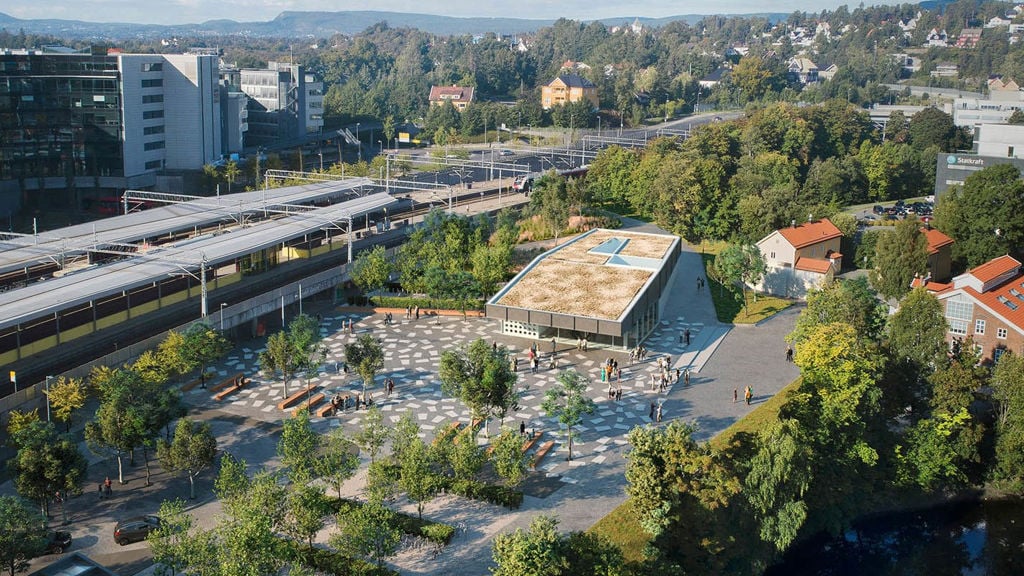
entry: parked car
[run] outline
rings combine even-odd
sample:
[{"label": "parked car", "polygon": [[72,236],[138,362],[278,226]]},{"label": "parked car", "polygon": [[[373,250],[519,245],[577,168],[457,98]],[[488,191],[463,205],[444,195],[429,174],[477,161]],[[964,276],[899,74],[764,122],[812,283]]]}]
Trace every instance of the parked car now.
[{"label": "parked car", "polygon": [[48,539],[46,548],[44,550],[44,554],[60,554],[70,548],[72,543],[72,537],[69,532],[59,531],[52,531],[48,533]]},{"label": "parked car", "polygon": [[502,149],[499,154],[501,156],[511,156],[516,155],[514,154],[516,153],[511,150],[506,149]]},{"label": "parked car", "polygon": [[146,515],[131,518],[118,522],[114,529],[113,533],[115,542],[122,546],[135,542],[144,541],[150,532],[160,527],[161,523],[159,517],[152,515]]},{"label": "parked car", "polygon": [[885,213],[885,209],[883,206],[879,205],[874,205],[872,209],[873,214],[878,215]]}]

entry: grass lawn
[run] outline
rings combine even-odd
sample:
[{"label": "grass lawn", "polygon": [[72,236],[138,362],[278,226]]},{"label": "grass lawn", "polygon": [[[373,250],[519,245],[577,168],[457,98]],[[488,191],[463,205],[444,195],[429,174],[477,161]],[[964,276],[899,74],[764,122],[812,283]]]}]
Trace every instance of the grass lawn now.
[{"label": "grass lawn", "polygon": [[[773,296],[762,294],[757,294],[752,290],[744,290],[748,306],[744,307],[742,298],[718,282],[708,273],[708,288],[712,297],[718,319],[721,322],[737,324],[754,324],[766,319],[792,305],[793,301]],[[707,272],[711,270],[716,254],[727,245],[720,242],[702,244],[702,258]]]},{"label": "grass lawn", "polygon": [[[634,513],[631,503],[627,500],[608,514],[592,527],[589,532],[602,536],[619,546],[626,560],[633,562],[643,561],[644,551],[650,540]],[[757,407],[749,414],[715,436],[709,441],[712,447],[719,450],[725,447],[737,432],[756,432],[778,418],[778,412],[789,396],[799,385],[799,379],[786,386],[771,398]]]}]

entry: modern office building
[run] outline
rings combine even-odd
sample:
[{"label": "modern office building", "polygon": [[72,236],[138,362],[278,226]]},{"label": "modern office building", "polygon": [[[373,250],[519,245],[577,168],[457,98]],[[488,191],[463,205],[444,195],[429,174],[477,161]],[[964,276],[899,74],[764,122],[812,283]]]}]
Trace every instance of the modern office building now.
[{"label": "modern office building", "polygon": [[1024,175],[1024,125],[986,124],[975,128],[973,153],[941,153],[937,154],[935,193],[937,198],[954,185],[962,185],[967,177],[972,173],[994,165],[1003,164],[1012,164]]},{"label": "modern office building", "polygon": [[93,193],[152,187],[159,171],[198,169],[224,154],[217,57],[212,55],[125,54],[114,51],[75,52],[64,49],[0,50],[0,214],[18,211],[23,203],[70,202]]},{"label": "modern office building", "polygon": [[291,141],[301,142],[310,134],[320,133],[323,125],[323,84],[312,74],[306,72],[302,66],[294,64],[270,62],[267,69],[244,69],[225,71],[223,77],[250,98],[248,105],[248,129],[245,135],[246,147],[287,143]]}]

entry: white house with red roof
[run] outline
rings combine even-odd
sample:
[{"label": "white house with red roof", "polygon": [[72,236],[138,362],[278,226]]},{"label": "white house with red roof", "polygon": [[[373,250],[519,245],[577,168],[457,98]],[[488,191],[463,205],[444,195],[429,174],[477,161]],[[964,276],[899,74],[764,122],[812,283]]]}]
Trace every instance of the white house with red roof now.
[{"label": "white house with red roof", "polygon": [[1024,275],[1021,262],[1007,255],[996,258],[953,278],[952,283],[935,294],[942,305],[948,327],[946,340],[951,343],[956,339],[972,337],[983,362],[997,362],[1001,355],[1009,349],[1015,354],[1024,354]]},{"label": "white house with red roof", "polygon": [[783,297],[804,298],[809,288],[820,286],[834,278],[841,268],[840,242],[843,234],[829,219],[821,219],[777,230],[756,243],[767,266],[767,273],[762,281],[756,288],[767,293]]},{"label": "white house with red roof", "polygon": [[429,102],[431,106],[435,106],[442,105],[446,102],[450,102],[460,112],[466,108],[474,99],[474,87],[464,87],[455,85],[449,86],[435,86],[431,87],[429,98]]}]

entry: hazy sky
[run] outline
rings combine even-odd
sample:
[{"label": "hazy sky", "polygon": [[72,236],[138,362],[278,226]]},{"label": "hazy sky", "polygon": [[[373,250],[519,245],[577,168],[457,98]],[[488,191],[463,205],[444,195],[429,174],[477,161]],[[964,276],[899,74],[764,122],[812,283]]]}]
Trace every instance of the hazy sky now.
[{"label": "hazy sky", "polygon": [[263,21],[272,19],[283,11],[324,11],[371,10],[433,14],[468,17],[511,17],[545,19],[564,17],[581,20],[611,17],[630,17],[639,16],[658,17],[689,14],[776,12],[788,13],[796,10],[818,12],[845,4],[854,8],[859,2],[828,0],[659,0],[638,1],[584,0],[379,0],[372,2],[362,0],[6,0],[0,4],[0,11],[14,17],[28,19],[64,19],[103,22],[126,22],[160,24],[194,23],[214,19],[230,19],[238,21]]}]

